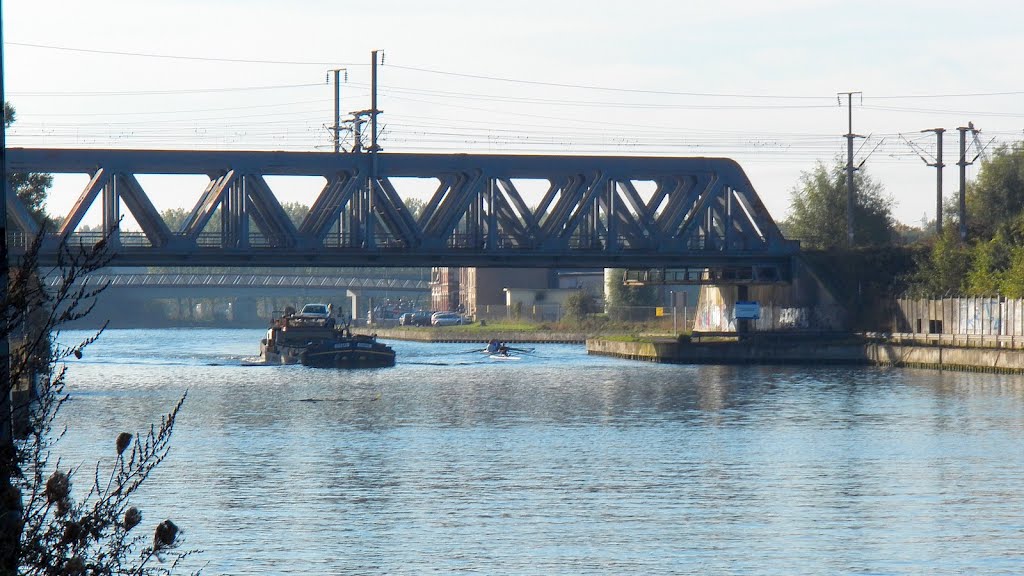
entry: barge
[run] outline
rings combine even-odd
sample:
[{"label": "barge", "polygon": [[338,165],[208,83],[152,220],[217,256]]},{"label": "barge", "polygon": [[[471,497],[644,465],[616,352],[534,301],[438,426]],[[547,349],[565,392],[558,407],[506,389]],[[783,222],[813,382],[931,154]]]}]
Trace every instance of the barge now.
[{"label": "barge", "polygon": [[260,355],[262,362],[270,364],[301,364],[305,366],[324,368],[371,368],[390,367],[395,365],[395,352],[390,346],[377,340],[376,335],[353,334],[350,327],[351,321],[339,326],[331,311],[331,307],[323,304],[307,304],[299,314],[288,308],[283,314],[275,318],[260,344]]}]

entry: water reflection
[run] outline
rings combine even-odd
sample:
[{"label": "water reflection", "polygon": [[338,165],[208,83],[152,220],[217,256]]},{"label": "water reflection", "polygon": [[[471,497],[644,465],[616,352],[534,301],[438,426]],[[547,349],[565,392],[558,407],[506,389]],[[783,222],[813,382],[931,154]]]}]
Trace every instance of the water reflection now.
[{"label": "water reflection", "polygon": [[[516,363],[493,363],[465,353],[466,346],[394,343],[400,362],[393,369],[352,372],[241,366],[261,334],[218,332],[219,352],[203,349],[204,332],[114,332],[71,370],[73,399],[63,417],[74,433],[61,445],[66,458],[87,462],[106,452],[115,432],[149,425],[188,387],[190,396],[175,433],[172,454],[144,496],[146,518],[174,517],[216,574],[319,573],[404,574],[467,572],[493,574],[626,574],[1014,573],[1023,558],[1024,482],[1024,395],[1017,377],[891,369],[671,366],[588,357],[579,346],[543,346],[535,357]],[[133,353],[135,340],[162,339],[143,363]]]}]

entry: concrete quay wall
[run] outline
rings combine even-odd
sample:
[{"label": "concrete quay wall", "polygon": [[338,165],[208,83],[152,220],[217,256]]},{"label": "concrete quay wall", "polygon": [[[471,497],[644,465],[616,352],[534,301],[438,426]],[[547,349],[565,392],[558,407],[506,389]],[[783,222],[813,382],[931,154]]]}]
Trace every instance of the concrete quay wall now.
[{"label": "concrete quay wall", "polygon": [[656,362],[692,364],[846,364],[878,365],[1003,373],[1024,373],[1024,350],[901,345],[884,342],[847,343],[810,341],[776,342],[710,342],[706,343],[678,342],[672,340],[645,342],[623,342],[588,338],[586,345],[589,354],[601,355]]}]

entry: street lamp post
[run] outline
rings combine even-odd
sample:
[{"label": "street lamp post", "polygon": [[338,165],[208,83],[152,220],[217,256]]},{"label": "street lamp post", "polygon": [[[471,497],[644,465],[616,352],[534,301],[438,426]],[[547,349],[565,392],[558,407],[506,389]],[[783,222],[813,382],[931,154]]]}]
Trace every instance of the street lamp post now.
[{"label": "street lamp post", "polygon": [[677,317],[676,306],[675,291],[670,289],[670,303],[672,308],[673,328],[673,334],[678,334],[677,325]]}]

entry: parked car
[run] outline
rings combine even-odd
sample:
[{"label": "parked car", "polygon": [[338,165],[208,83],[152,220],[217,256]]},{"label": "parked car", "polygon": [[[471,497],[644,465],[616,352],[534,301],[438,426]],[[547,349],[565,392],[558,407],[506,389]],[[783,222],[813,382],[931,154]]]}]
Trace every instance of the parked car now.
[{"label": "parked car", "polygon": [[460,325],[464,322],[460,314],[453,312],[436,312],[431,317],[431,326],[445,326]]},{"label": "parked car", "polygon": [[398,319],[399,326],[431,326],[431,312],[427,311],[419,311],[417,312],[409,312],[401,314]]},{"label": "parked car", "polygon": [[330,308],[327,304],[317,303],[311,303],[303,306],[302,310],[299,312],[298,316],[304,318],[320,318],[325,319],[331,316]]}]

